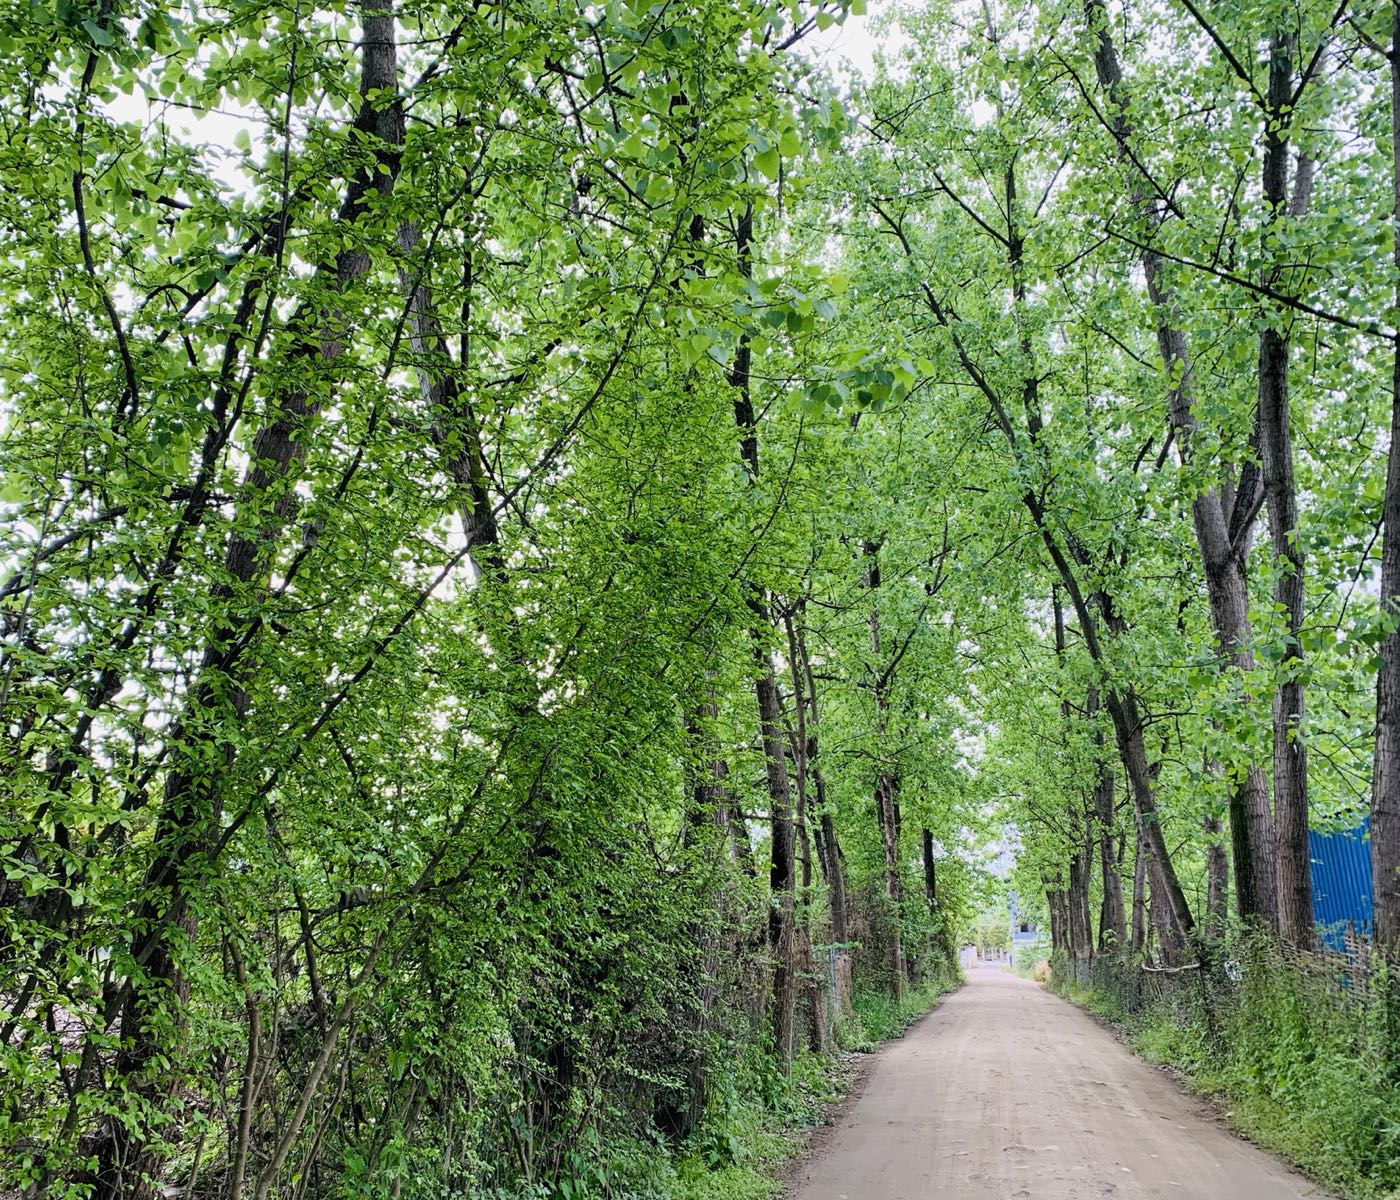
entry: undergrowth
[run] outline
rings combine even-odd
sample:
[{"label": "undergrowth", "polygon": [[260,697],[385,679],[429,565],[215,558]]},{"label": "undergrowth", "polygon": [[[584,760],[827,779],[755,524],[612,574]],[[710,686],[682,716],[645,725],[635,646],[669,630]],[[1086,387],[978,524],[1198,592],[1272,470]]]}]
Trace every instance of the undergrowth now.
[{"label": "undergrowth", "polygon": [[940,997],[957,984],[958,978],[949,974],[939,974],[906,991],[898,1002],[885,992],[856,989],[852,999],[853,1014],[837,1022],[836,1038],[842,1049],[867,1053],[880,1042],[901,1036],[906,1029],[929,1011]]},{"label": "undergrowth", "polygon": [[[840,1053],[818,1054],[806,1049],[796,1054],[791,1074],[783,1076],[770,1053],[752,1044],[728,1057],[709,1079],[703,1113],[690,1134],[678,1143],[653,1132],[648,1138],[595,1132],[577,1153],[570,1154],[555,1177],[486,1193],[490,1200],[772,1200],[781,1189],[780,1168],[803,1147],[802,1133],[822,1122],[824,1107],[836,1101],[851,1086],[848,1059]],[[840,1051],[872,1052],[880,1042],[899,1036],[960,980],[950,969],[906,991],[900,1002],[871,989],[854,992],[851,1012],[836,1022],[836,1044]]]},{"label": "undergrowth", "polygon": [[1214,957],[1221,965],[1204,980],[1194,977],[1144,990],[1135,964],[1096,965],[1088,986],[1075,981],[1061,962],[1052,984],[1060,994],[1124,1028],[1136,1054],[1181,1072],[1195,1089],[1218,1100],[1231,1124],[1256,1142],[1288,1158],[1311,1177],[1353,1200],[1397,1200],[1400,1196],[1400,1046],[1387,1028],[1383,1001],[1385,983],[1316,959],[1288,959],[1264,939],[1245,939]]}]

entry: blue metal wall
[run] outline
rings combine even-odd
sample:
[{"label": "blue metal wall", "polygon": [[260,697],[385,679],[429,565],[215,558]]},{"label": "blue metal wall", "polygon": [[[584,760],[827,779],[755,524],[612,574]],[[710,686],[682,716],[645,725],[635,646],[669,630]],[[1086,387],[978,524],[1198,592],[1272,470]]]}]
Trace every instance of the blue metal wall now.
[{"label": "blue metal wall", "polygon": [[1320,926],[1324,943],[1332,950],[1344,950],[1343,936],[1350,930],[1369,936],[1372,928],[1372,878],[1368,817],[1356,829],[1334,833],[1308,832],[1315,921]]}]

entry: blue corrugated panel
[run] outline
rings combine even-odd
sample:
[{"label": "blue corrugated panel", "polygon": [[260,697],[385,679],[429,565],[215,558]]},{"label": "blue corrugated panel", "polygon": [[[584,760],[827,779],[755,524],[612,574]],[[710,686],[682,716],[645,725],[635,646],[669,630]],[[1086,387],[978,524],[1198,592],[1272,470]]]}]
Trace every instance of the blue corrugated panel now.
[{"label": "blue corrugated panel", "polygon": [[1331,949],[1341,951],[1345,949],[1343,937],[1350,930],[1369,936],[1372,924],[1372,880],[1368,817],[1356,829],[1334,833],[1308,832],[1315,921],[1320,926],[1324,943]]}]

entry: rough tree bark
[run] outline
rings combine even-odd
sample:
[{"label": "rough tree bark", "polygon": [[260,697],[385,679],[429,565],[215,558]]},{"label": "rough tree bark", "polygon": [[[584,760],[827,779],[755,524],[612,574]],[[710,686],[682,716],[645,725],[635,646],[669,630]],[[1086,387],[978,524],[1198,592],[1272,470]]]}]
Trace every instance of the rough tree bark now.
[{"label": "rough tree bark", "polygon": [[1134,875],[1131,906],[1131,927],[1129,947],[1130,953],[1135,956],[1141,955],[1145,948],[1146,938],[1145,906],[1146,902],[1146,859],[1143,850],[1141,825],[1135,821],[1134,848]]},{"label": "rough tree bark", "polygon": [[803,981],[801,989],[811,1050],[825,1054],[830,1047],[830,1029],[818,974],[814,969],[811,932],[812,904],[811,842],[808,831],[811,767],[808,753],[816,744],[808,729],[809,713],[804,682],[805,649],[799,643],[805,632],[794,619],[793,607],[784,609],[782,620],[788,646],[788,663],[791,682],[795,728],[790,731],[791,752],[795,770],[797,796],[795,822],[800,852],[801,917],[796,930],[796,958]]},{"label": "rough tree bark", "polygon": [[[1066,808],[1067,828],[1072,839],[1078,835],[1079,840],[1071,843],[1066,898],[1067,929],[1066,934],[1070,955],[1075,958],[1088,958],[1093,952],[1092,925],[1090,910],[1090,879],[1092,872],[1095,810],[1091,791],[1090,802],[1086,807],[1072,803]],[[1057,663],[1063,675],[1067,641],[1064,614],[1058,587],[1052,585],[1052,605]],[[1061,682],[1061,712],[1065,736],[1069,738],[1072,709],[1065,684]],[[1091,702],[1097,693],[1091,685],[1089,692]]]},{"label": "rough tree bark", "polygon": [[796,625],[796,652],[800,671],[794,678],[800,697],[805,695],[806,716],[806,763],[812,786],[810,800],[818,821],[815,832],[819,861],[828,890],[833,939],[837,944],[849,941],[849,923],[844,861],[834,823],[827,802],[826,782],[819,758],[820,707],[816,680],[808,650],[803,609],[800,605]]},{"label": "rough tree bark", "polygon": [[1203,823],[1207,839],[1207,893],[1206,897],[1207,929],[1210,936],[1218,937],[1223,930],[1228,901],[1228,861],[1222,841],[1223,825],[1217,817],[1206,816]]},{"label": "rough tree bark", "polygon": [[921,832],[922,857],[925,897],[931,913],[936,911],[938,903],[936,864],[934,856],[934,841],[932,831],[925,826]]}]

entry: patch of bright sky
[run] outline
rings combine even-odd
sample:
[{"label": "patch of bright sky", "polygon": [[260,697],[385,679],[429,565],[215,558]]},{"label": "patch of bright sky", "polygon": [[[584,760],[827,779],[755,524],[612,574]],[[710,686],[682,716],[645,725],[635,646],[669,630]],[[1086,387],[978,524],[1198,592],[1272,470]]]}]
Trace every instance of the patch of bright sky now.
[{"label": "patch of bright sky", "polygon": [[840,82],[848,86],[855,79],[873,77],[876,53],[883,51],[887,58],[893,58],[896,51],[908,42],[907,35],[889,20],[893,5],[875,0],[869,0],[867,12],[859,15],[849,15],[843,23],[834,25],[825,30],[815,30],[802,41],[803,52],[808,58],[826,65]]}]

